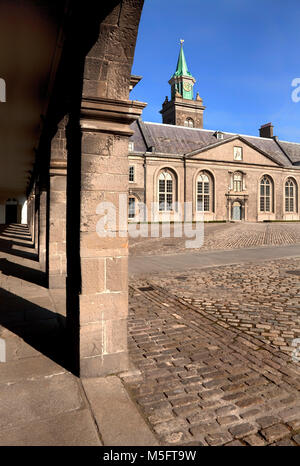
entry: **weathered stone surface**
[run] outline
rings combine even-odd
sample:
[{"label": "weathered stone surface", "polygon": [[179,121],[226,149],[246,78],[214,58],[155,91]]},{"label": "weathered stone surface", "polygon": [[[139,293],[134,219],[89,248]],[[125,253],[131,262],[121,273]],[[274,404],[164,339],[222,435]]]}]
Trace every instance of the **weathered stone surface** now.
[{"label": "weathered stone surface", "polygon": [[97,433],[91,413],[87,409],[83,409],[61,414],[45,420],[26,423],[26,426],[1,430],[0,435],[0,445],[3,446],[90,446],[100,446],[101,442]]},{"label": "weathered stone surface", "polygon": [[[230,293],[230,307],[236,307],[236,313],[243,309],[243,304],[236,299],[236,288],[252,282],[247,277],[255,273],[248,266],[242,266],[234,278],[231,267],[189,272],[185,280],[178,280],[186,276],[165,272],[132,282],[130,292],[131,310],[129,324],[131,339],[129,345],[131,356],[144,375],[137,385],[127,382],[151,424],[151,408],[160,409],[159,403],[173,404],[187,403],[182,406],[172,407],[178,421],[188,421],[189,433],[198,441],[203,442],[205,436],[218,434],[225,429],[235,440],[234,445],[248,445],[273,444],[275,440],[267,440],[261,432],[262,426],[280,419],[288,422],[289,440],[297,430],[297,399],[298,395],[297,380],[299,372],[295,363],[288,362],[290,357],[244,331],[244,339],[254,340],[257,350],[235,338],[240,331],[219,326],[211,316],[223,306],[224,292],[222,285],[224,278],[224,269],[230,271],[230,277],[235,285]],[[197,292],[196,279],[201,287],[201,280],[205,280],[205,310],[201,306],[190,305],[187,299],[182,297],[190,294],[191,299]],[[298,270],[299,262],[275,261],[262,266],[265,277],[274,269]],[[219,388],[204,388],[207,382],[224,378],[225,371],[228,381]],[[269,278],[259,277],[262,285],[257,284],[255,297],[259,294],[261,285],[266,296],[265,279],[268,287],[272,286]],[[287,287],[285,282],[279,295],[286,299]],[[223,295],[215,299],[213,295],[219,286]],[[176,432],[184,433],[186,424],[182,422]],[[190,395],[199,397],[199,402],[189,399]],[[272,326],[281,325],[281,319],[275,320]],[[223,442],[221,438],[220,444],[232,444],[231,439]],[[274,380],[266,379],[265,374],[274,376]],[[286,371],[284,381],[279,371]],[[166,434],[159,433],[160,438],[163,442]],[[259,267],[255,265],[255,272],[260,274]],[[213,276],[206,282],[208,273]],[[260,313],[263,322],[265,313]],[[152,383],[159,379],[159,385]],[[228,396],[231,401],[226,403]]]},{"label": "weathered stone surface", "polygon": [[102,435],[104,445],[109,446],[136,446],[140,445],[147,446],[154,446],[158,444],[154,436],[145,422],[140,415],[135,405],[129,397],[120,380],[117,377],[111,376],[106,378],[83,379],[83,384],[86,394],[93,411],[97,423]]},{"label": "weathered stone surface", "polygon": [[50,375],[48,379],[44,379],[26,380],[21,383],[7,384],[0,384],[0,395],[1,399],[0,414],[0,425],[1,429],[15,426],[57,415],[69,411],[82,408],[82,401],[76,379],[69,374],[58,374],[56,375]]},{"label": "weathered stone surface", "polygon": [[221,433],[211,434],[205,437],[205,439],[209,445],[214,446],[224,445],[226,443],[231,441],[232,440],[232,436],[227,432],[223,432],[225,433]]},{"label": "weathered stone surface", "polygon": [[269,442],[277,441],[289,435],[290,433],[289,428],[282,424],[277,424],[262,430],[261,433],[266,439]]},{"label": "weathered stone surface", "polygon": [[249,445],[252,446],[262,446],[266,445],[266,443],[262,437],[260,435],[256,434],[252,434],[252,435],[247,436],[242,439]]},{"label": "weathered stone surface", "polygon": [[241,438],[252,433],[256,432],[257,430],[254,426],[248,423],[242,423],[244,424],[239,424],[229,428],[230,433],[235,437],[237,438]]}]

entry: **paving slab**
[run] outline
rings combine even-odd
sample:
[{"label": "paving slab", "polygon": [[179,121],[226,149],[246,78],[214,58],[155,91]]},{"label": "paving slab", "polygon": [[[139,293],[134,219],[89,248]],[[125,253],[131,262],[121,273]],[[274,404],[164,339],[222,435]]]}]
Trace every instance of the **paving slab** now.
[{"label": "paving slab", "polygon": [[249,248],[229,250],[224,250],[209,252],[205,251],[201,252],[171,254],[167,255],[137,256],[129,256],[129,274],[132,276],[143,276],[160,272],[179,272],[197,268],[201,269],[226,265],[243,264],[260,261],[272,260],[284,258],[294,258],[300,256],[300,245],[295,245],[271,247]]},{"label": "paving slab", "polygon": [[0,446],[102,446],[101,442],[91,414],[88,409],[82,409],[73,411],[55,416],[42,421],[36,421],[27,423],[25,429],[24,426],[10,429],[1,429],[0,434]]},{"label": "paving slab", "polygon": [[82,383],[88,400],[95,417],[103,442],[104,446],[157,446],[159,444],[155,436],[139,412],[135,403],[131,400],[120,379],[114,376],[103,378],[82,379]]},{"label": "paving slab", "polygon": [[46,376],[42,378],[23,380],[21,382],[0,384],[0,429],[22,425],[26,426],[31,422],[49,418],[62,413],[75,410],[83,407],[83,403],[78,384],[75,377],[70,374],[59,374]]}]

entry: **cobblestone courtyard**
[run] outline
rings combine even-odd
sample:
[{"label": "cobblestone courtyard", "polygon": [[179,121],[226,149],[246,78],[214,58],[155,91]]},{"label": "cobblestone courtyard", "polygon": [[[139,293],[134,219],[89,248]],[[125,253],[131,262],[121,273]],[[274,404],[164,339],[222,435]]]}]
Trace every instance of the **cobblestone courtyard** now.
[{"label": "cobblestone courtyard", "polygon": [[[173,238],[174,227],[171,225],[171,234],[169,238],[151,238],[149,233],[149,238],[131,238],[129,242],[130,246],[130,253],[132,256],[143,255],[165,255],[185,252],[189,253],[205,251],[237,249],[240,248],[254,248],[268,246],[275,246],[295,244],[300,244],[300,223],[210,223],[204,225],[204,243],[202,247],[197,249],[186,249],[186,238]],[[187,229],[195,228],[195,226],[186,225]]]},{"label": "cobblestone courtyard", "polygon": [[258,264],[217,267],[204,270],[192,270],[185,274],[163,273],[153,274],[145,280],[132,281],[130,302],[131,310],[129,323],[131,355],[142,374],[126,381],[127,386],[154,430],[163,444],[226,445],[300,445],[300,363],[292,360],[292,340],[300,336],[300,259],[290,260],[269,261]]}]

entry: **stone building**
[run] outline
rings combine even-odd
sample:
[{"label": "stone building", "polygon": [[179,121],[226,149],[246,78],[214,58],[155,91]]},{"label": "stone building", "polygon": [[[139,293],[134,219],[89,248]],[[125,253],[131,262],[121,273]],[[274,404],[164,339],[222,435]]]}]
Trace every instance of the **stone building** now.
[{"label": "stone building", "polygon": [[[176,71],[169,81],[171,88],[171,100],[166,97],[161,110],[163,124],[144,122],[140,119],[132,124],[134,135],[130,138],[129,149],[129,220],[137,219],[137,213],[141,214],[144,220],[180,219],[179,213],[184,211],[184,202],[191,203],[193,220],[204,217],[204,221],[245,221],[256,222],[278,220],[299,220],[300,144],[282,141],[273,135],[273,127],[271,123],[261,126],[259,137],[253,136],[203,129],[203,116],[205,107],[198,93],[194,100],[193,94],[194,78],[188,70],[184,54],[182,40]],[[145,203],[147,210],[141,211],[141,203]]]}]

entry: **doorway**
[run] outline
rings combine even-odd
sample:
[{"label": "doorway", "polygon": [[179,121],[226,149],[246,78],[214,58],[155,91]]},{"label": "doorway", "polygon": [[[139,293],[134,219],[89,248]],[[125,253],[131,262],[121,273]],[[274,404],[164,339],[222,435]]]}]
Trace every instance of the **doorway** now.
[{"label": "doorway", "polygon": [[10,200],[10,199],[6,202],[5,213],[5,223],[8,224],[13,223],[17,223],[17,221],[18,211],[17,213],[18,204],[16,200]]},{"label": "doorway", "polygon": [[232,220],[235,221],[241,221],[242,219],[242,207],[240,203],[238,202],[234,202],[232,206]]}]

